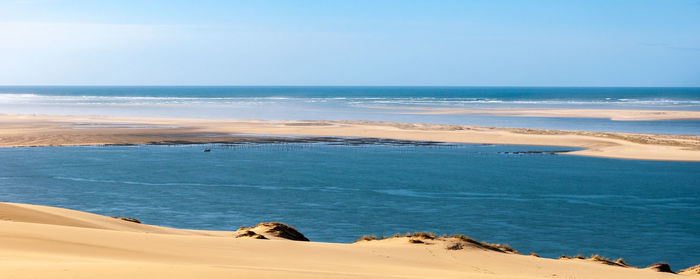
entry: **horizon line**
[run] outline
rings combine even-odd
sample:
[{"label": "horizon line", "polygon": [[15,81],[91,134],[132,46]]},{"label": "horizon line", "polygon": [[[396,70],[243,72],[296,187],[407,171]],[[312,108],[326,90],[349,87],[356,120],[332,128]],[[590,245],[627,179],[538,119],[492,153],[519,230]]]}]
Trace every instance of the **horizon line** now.
[{"label": "horizon line", "polygon": [[402,87],[443,88],[700,88],[700,85],[694,86],[639,86],[621,85],[599,86],[571,85],[214,85],[190,85],[184,84],[178,85],[140,84],[128,85],[116,85],[112,84],[92,85],[84,84],[60,85],[44,84],[38,85],[18,84],[20,85],[0,84],[0,87],[378,87],[393,87],[398,88]]}]

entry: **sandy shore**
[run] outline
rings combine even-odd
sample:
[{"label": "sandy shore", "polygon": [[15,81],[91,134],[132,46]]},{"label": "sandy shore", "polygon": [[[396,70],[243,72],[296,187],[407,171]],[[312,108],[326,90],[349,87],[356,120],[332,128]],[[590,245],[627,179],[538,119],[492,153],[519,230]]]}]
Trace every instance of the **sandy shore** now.
[{"label": "sandy shore", "polygon": [[659,110],[635,110],[613,109],[575,109],[569,108],[565,109],[545,108],[486,108],[482,109],[462,108],[441,108],[419,107],[372,107],[370,108],[394,111],[397,113],[410,114],[477,114],[488,115],[511,116],[540,117],[564,117],[587,118],[601,118],[619,121],[648,121],[671,120],[700,120],[700,111]]},{"label": "sandy shore", "polygon": [[558,146],[580,148],[584,150],[564,153],[574,155],[647,160],[700,161],[700,136],[686,136],[552,130],[427,124],[413,124],[386,122],[356,121],[283,121],[175,119],[108,117],[20,115],[0,115],[0,147],[70,145],[129,144],[165,143],[222,142],[239,141],[240,137],[231,134],[295,135],[386,138],[405,140],[446,142]]},{"label": "sandy shore", "polygon": [[22,204],[0,203],[0,273],[3,278],[551,278],[678,278],[679,275],[648,269],[616,266],[588,259],[574,259],[556,260],[486,249],[478,245],[456,239],[444,240],[401,237],[378,241],[364,241],[352,244],[325,243],[272,239],[236,238],[234,231],[206,231],[184,230],[139,224],[99,215],[59,208]]}]

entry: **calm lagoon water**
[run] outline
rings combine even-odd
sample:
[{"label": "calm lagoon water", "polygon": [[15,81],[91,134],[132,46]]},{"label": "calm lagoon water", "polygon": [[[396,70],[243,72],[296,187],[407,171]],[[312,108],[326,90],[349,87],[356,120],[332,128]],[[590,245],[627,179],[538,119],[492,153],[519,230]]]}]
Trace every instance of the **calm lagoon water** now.
[{"label": "calm lagoon water", "polygon": [[[180,228],[229,230],[263,221],[281,221],[295,226],[313,241],[350,242],[364,234],[389,235],[397,232],[424,231],[449,234],[460,233],[488,242],[507,243],[522,253],[536,252],[549,258],[567,254],[599,254],[613,258],[622,257],[633,265],[645,265],[660,261],[669,262],[675,270],[700,263],[700,163],[623,160],[512,152],[563,150],[559,147],[442,144],[425,146],[386,144],[352,145],[333,143],[293,144],[272,144],[157,146],[112,146],[0,148],[0,200],[58,206],[108,215],[135,217],[146,223]],[[201,152],[204,147],[213,148],[211,153]]]}]

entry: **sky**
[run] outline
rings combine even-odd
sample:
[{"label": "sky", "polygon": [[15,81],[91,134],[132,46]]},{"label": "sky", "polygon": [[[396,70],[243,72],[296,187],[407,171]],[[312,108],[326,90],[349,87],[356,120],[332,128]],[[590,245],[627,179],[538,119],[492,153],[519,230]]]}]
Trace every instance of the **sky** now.
[{"label": "sky", "polygon": [[370,85],[439,86],[700,86],[700,0],[514,1],[456,1],[364,0],[342,1],[243,1],[115,0],[91,1],[47,0],[0,0],[0,85]]}]

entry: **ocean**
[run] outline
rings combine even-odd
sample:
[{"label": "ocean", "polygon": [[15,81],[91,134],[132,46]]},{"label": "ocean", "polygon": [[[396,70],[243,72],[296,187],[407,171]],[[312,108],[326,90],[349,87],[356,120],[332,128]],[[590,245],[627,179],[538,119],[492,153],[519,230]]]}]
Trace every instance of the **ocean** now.
[{"label": "ocean", "polygon": [[700,120],[634,121],[615,121],[607,119],[584,118],[522,117],[485,115],[437,115],[401,114],[380,107],[496,108],[591,108],[616,109],[700,110],[700,88],[580,88],[534,87],[240,87],[230,86],[214,87],[104,86],[100,87],[82,86],[0,86],[0,113],[23,113],[195,118],[259,119],[272,120],[367,120],[529,128],[694,135],[700,135]]},{"label": "ocean", "polygon": [[508,244],[523,253],[535,252],[544,257],[599,254],[611,258],[623,257],[630,264],[644,266],[660,261],[670,263],[675,270],[700,263],[700,163],[625,160],[559,155],[546,151],[563,151],[567,148],[551,147],[457,144],[428,144],[384,142],[362,143],[338,141],[328,143],[246,144],[230,145],[33,147],[0,149],[0,197],[5,201],[57,206],[112,216],[135,217],[148,224],[193,229],[231,230],[265,221],[279,221],[295,226],[312,241],[349,243],[363,235],[391,235],[398,232],[430,231],[440,234],[464,234],[482,241]]}]

